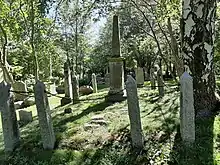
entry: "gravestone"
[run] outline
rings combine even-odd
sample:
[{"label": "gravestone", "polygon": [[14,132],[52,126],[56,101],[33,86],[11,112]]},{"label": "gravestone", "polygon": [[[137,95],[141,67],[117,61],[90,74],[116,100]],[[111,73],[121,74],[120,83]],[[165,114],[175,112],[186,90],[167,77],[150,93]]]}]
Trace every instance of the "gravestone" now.
[{"label": "gravestone", "polygon": [[144,72],[143,68],[139,67],[137,67],[135,71],[136,77],[137,86],[140,87],[142,87],[144,84]]},{"label": "gravestone", "polygon": [[155,83],[156,76],[154,70],[154,68],[151,68],[150,71],[150,76],[151,88],[152,90],[156,89],[156,81]]},{"label": "gravestone", "polygon": [[12,151],[19,145],[20,141],[20,135],[18,127],[16,114],[14,105],[14,101],[12,93],[10,92],[11,88],[11,85],[7,84],[3,81],[4,82],[0,83],[0,107],[2,122],[3,135],[4,139],[5,150],[6,152],[10,152]]},{"label": "gravestone", "polygon": [[115,15],[113,18],[113,24],[112,43],[112,58],[109,59],[109,63],[110,79],[110,89],[107,96],[106,96],[105,100],[109,102],[117,102],[122,101],[126,99],[126,94],[124,88],[124,58],[121,57],[120,42],[119,26],[118,21],[118,16]]},{"label": "gravestone", "polygon": [[159,95],[159,97],[163,97],[164,95],[164,85],[162,73],[161,67],[157,72],[157,80]]},{"label": "gravestone", "polygon": [[26,98],[28,97],[27,93],[24,92],[27,92],[27,87],[25,83],[21,81],[18,82],[15,82],[13,85],[14,92],[15,91],[22,92],[24,93],[15,93],[17,92],[14,93],[15,97],[15,100],[18,101],[22,101]]},{"label": "gravestone", "polygon": [[72,90],[71,75],[70,70],[68,64],[68,62],[65,62],[64,65],[64,83],[65,97],[61,99],[61,106],[63,106],[67,104],[71,103],[72,97]]},{"label": "gravestone", "polygon": [[136,81],[131,77],[133,76],[128,75],[126,83],[127,99],[128,106],[128,110],[130,122],[130,126],[132,142],[132,146],[135,148],[142,149],[144,146],[144,142],[141,125],[140,110],[138,98],[137,91],[137,86]]},{"label": "gravestone", "polygon": [[28,123],[28,122],[32,122],[33,121],[32,112],[30,111],[21,110],[20,109],[19,114],[20,121]]},{"label": "gravestone", "polygon": [[20,109],[24,106],[23,101],[16,101],[18,102],[14,102],[14,105],[16,110],[19,109]]},{"label": "gravestone", "polygon": [[51,94],[56,95],[57,94],[56,89],[56,87],[55,82],[53,83],[51,83],[49,87],[51,89],[49,89]]},{"label": "gravestone", "polygon": [[110,73],[107,73],[105,76],[105,84],[109,86],[110,84]]},{"label": "gravestone", "polygon": [[32,97],[28,97],[23,101],[23,105],[21,106],[27,107],[31,106],[35,104],[35,99]]},{"label": "gravestone", "polygon": [[45,86],[42,82],[38,81],[37,82],[34,87],[35,99],[37,110],[39,123],[41,135],[42,140],[44,149],[53,149],[54,147],[55,141],[55,137],[52,122],[51,113],[50,109],[47,95],[45,92]]},{"label": "gravestone", "polygon": [[73,70],[72,72],[72,89],[73,87],[72,92],[72,96],[73,104],[80,102],[79,101],[79,83],[78,78],[74,72]]},{"label": "gravestone", "polygon": [[193,88],[193,80],[191,76],[186,72],[184,72],[180,79],[180,85],[181,83],[180,90],[180,131],[182,139],[186,144],[191,143],[193,143],[195,140],[195,112],[194,107]]},{"label": "gravestone", "polygon": [[97,85],[96,76],[93,72],[92,77],[92,83],[93,89],[93,93],[97,93]]}]

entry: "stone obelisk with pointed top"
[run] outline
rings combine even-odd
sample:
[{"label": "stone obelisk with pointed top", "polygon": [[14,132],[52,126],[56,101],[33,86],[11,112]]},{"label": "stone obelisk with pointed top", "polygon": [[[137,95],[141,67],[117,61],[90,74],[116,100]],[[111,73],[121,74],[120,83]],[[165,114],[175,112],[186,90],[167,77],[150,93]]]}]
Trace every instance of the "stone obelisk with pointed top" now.
[{"label": "stone obelisk with pointed top", "polygon": [[110,80],[110,89],[107,96],[106,97],[106,101],[115,102],[122,101],[125,99],[126,99],[124,87],[124,68],[123,64],[124,58],[121,57],[120,42],[119,24],[118,17],[119,16],[115,15],[113,17],[113,24],[112,43],[112,56],[113,57],[109,58],[109,62]]}]

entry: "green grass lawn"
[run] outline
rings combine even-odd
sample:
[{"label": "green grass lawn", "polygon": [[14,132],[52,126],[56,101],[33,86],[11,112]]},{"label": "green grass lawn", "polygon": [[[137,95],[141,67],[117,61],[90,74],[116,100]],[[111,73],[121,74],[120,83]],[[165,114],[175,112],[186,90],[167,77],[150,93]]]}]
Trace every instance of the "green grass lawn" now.
[{"label": "green grass lawn", "polygon": [[[219,150],[220,140],[220,117],[218,116],[197,123],[197,139],[195,145],[188,148],[182,145],[179,133],[179,93],[174,87],[170,88],[166,88],[166,94],[163,99],[159,99],[157,90],[152,90],[147,86],[138,89],[143,132],[145,140],[145,149],[139,154],[133,152],[131,145],[131,140],[129,132],[129,121],[126,101],[119,103],[111,104],[104,102],[104,96],[107,95],[108,89],[102,87],[99,93],[86,96],[81,96],[81,102],[74,105],[70,104],[60,108],[60,98],[52,97],[49,98],[50,105],[52,112],[53,124],[56,137],[56,143],[54,151],[47,151],[43,150],[39,129],[35,105],[26,109],[34,113],[34,121],[24,126],[20,127],[21,137],[21,145],[12,155],[5,155],[3,151],[3,139],[1,130],[0,143],[0,164],[4,165],[8,164],[23,165],[125,165],[133,165],[137,164],[144,165],[150,164],[154,165],[171,164],[182,164],[186,165],[199,164],[220,164],[220,154]],[[103,115],[108,124],[92,128],[86,128],[85,125],[90,122],[92,117],[99,114]],[[67,114],[63,113],[65,108],[72,108],[73,113]]]}]

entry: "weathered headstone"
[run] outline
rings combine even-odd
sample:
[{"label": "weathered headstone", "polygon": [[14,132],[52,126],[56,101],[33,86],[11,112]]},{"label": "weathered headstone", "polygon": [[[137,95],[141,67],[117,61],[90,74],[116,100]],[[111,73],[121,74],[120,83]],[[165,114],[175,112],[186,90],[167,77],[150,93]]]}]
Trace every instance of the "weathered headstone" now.
[{"label": "weathered headstone", "polygon": [[132,143],[133,147],[140,149],[142,149],[144,145],[144,142],[141,125],[140,110],[138,98],[137,91],[137,86],[136,81],[131,77],[133,76],[128,75],[126,83],[127,99],[128,106],[128,110],[130,122]]},{"label": "weathered headstone", "polygon": [[51,83],[50,86],[50,91],[49,92],[54,95],[58,93],[56,91],[56,87],[55,83]]},{"label": "weathered headstone", "polygon": [[195,140],[195,112],[194,107],[193,88],[193,80],[191,76],[186,72],[184,72],[180,79],[180,85],[181,83],[180,90],[180,94],[181,92],[180,99],[180,129],[182,140],[187,143],[193,143]]},{"label": "weathered headstone", "polygon": [[71,75],[70,70],[68,64],[68,62],[65,62],[64,65],[64,85],[65,93],[65,97],[61,99],[61,106],[65,105],[69,103],[71,103],[72,97],[72,90]]},{"label": "weathered headstone", "polygon": [[115,15],[113,18],[113,26],[112,45],[112,58],[109,59],[110,80],[110,89],[107,96],[106,97],[106,101],[112,102],[116,102],[125,100],[126,98],[125,92],[124,89],[124,65],[123,67],[124,62],[124,58],[121,57],[120,42],[119,27],[118,20],[118,16]]},{"label": "weathered headstone", "polygon": [[137,67],[135,71],[136,73],[136,79],[137,85],[138,87],[142,87],[144,84],[144,72],[143,68],[139,67]]},{"label": "weathered headstone", "polygon": [[18,101],[23,101],[24,99],[28,97],[27,93],[24,92],[27,92],[27,88],[26,83],[25,83],[21,81],[17,82],[16,81],[13,85],[14,90],[19,92],[23,92],[21,93],[16,93],[15,91],[14,95],[15,93],[15,100]]},{"label": "weathered headstone", "polygon": [[152,91],[154,89],[156,89],[155,85],[156,87],[156,81],[155,83],[156,76],[154,72],[154,68],[151,68],[150,71],[150,77],[151,87]]},{"label": "weathered headstone", "polygon": [[80,102],[79,101],[79,83],[78,78],[74,72],[73,74],[73,70],[71,76],[72,74],[72,89],[73,87],[72,92],[72,96],[73,104]]},{"label": "weathered headstone", "polygon": [[93,89],[93,93],[97,93],[97,85],[96,76],[93,72],[92,77],[92,83]]},{"label": "weathered headstone", "polygon": [[16,110],[19,109],[20,109],[24,106],[23,101],[16,101],[18,102],[14,102],[14,105]]},{"label": "weathered headstone", "polygon": [[13,96],[11,92],[10,93],[11,87],[11,85],[7,84],[3,81],[4,82],[0,83],[0,107],[2,122],[3,133],[4,139],[5,150],[6,152],[10,152],[12,151],[19,145],[20,141],[20,135],[18,127],[16,114],[14,104]]},{"label": "weathered headstone", "polygon": [[27,97],[23,102],[23,106],[26,107],[27,107],[31,106],[35,104],[35,99],[32,97]]},{"label": "weathered headstone", "polygon": [[33,121],[32,112],[30,111],[21,110],[20,109],[19,114],[20,121],[28,123],[28,122],[32,122]]},{"label": "weathered headstone", "polygon": [[157,72],[157,81],[159,93],[159,97],[163,97],[164,95],[164,85],[162,73],[161,67]]},{"label": "weathered headstone", "polygon": [[107,73],[105,76],[105,84],[109,86],[110,84],[110,73]]},{"label": "weathered headstone", "polygon": [[47,95],[45,92],[45,86],[42,82],[38,81],[37,82],[34,87],[35,99],[38,114],[38,118],[39,122],[41,135],[44,149],[53,149],[54,147],[55,141],[55,137],[52,123],[51,114]]},{"label": "weathered headstone", "polygon": [[83,95],[88,95],[93,93],[93,88],[90,86],[81,86],[79,89],[80,93]]}]

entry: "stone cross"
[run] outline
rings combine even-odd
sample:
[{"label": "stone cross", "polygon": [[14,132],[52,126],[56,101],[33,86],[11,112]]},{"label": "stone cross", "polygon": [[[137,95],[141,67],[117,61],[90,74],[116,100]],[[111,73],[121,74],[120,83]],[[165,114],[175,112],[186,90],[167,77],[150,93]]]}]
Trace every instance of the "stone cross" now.
[{"label": "stone cross", "polygon": [[78,101],[79,103],[79,83],[78,78],[75,73],[73,70],[71,75],[72,77],[72,87],[73,91],[72,89],[73,104],[77,103]]},{"label": "stone cross", "polygon": [[119,26],[118,16],[116,15],[114,15],[113,18],[113,26],[112,41],[112,57],[121,57],[120,43],[120,39]]},{"label": "stone cross", "polygon": [[155,77],[154,68],[151,68],[150,71],[150,75],[151,89],[153,90],[157,88],[155,87],[156,85],[155,79],[157,79]]},{"label": "stone cross", "polygon": [[193,80],[191,76],[186,72],[184,72],[180,79],[180,85],[181,83],[180,90],[180,129],[182,140],[187,143],[193,143],[195,140],[195,112],[194,107],[193,88]]},{"label": "stone cross", "polygon": [[140,110],[138,98],[137,91],[137,86],[136,81],[131,77],[133,76],[128,75],[126,83],[127,99],[128,106],[128,110],[130,122],[132,143],[133,147],[140,149],[142,149],[144,145],[144,141],[143,139],[141,121],[140,114]]},{"label": "stone cross", "polygon": [[92,77],[92,83],[93,89],[93,93],[97,93],[97,85],[96,76],[93,72]]},{"label": "stone cross", "polygon": [[38,81],[37,82],[34,87],[35,99],[37,110],[39,123],[42,140],[44,149],[53,149],[54,147],[55,142],[55,138],[52,121],[50,108],[49,105],[47,94],[45,92],[45,86],[42,82]]},{"label": "stone cross", "polygon": [[3,133],[4,139],[5,151],[7,152],[11,152],[19,145],[20,141],[20,135],[18,127],[16,114],[14,104],[13,96],[11,92],[10,93],[11,87],[11,85],[7,84],[3,81],[4,82],[0,83],[0,107],[2,122]]},{"label": "stone cross", "polygon": [[157,72],[157,81],[159,93],[159,97],[163,97],[164,95],[164,85],[162,73],[162,69],[160,68]]}]

